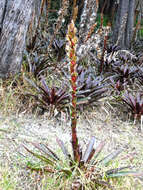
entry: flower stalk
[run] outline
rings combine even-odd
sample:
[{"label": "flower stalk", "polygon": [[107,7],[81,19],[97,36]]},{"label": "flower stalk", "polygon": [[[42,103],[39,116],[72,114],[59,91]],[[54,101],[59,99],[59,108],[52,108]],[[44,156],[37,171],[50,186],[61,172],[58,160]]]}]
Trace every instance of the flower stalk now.
[{"label": "flower stalk", "polygon": [[76,30],[74,23],[74,21],[72,20],[68,27],[68,32],[66,37],[67,37],[68,42],[67,47],[66,46],[68,56],[70,60],[70,66],[71,84],[71,121],[72,139],[72,144],[74,159],[75,162],[80,162],[80,151],[77,134],[76,130],[77,120],[77,115],[76,106],[77,102],[76,89],[77,91],[76,82],[77,78],[76,65],[76,47],[77,43]]}]

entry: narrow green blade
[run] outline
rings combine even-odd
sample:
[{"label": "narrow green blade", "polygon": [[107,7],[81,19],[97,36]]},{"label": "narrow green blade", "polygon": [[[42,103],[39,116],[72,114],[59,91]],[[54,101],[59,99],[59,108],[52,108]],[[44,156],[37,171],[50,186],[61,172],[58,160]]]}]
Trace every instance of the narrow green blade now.
[{"label": "narrow green blade", "polygon": [[60,160],[56,153],[51,150],[47,145],[43,144],[43,147],[44,145],[46,149],[47,148],[50,153],[56,158],[54,159]]},{"label": "narrow green blade", "polygon": [[34,164],[30,162],[27,163],[27,168],[31,169],[32,170],[37,171],[40,172],[38,171],[44,172],[52,173],[56,172],[52,169],[47,167],[39,167],[39,166]]},{"label": "narrow green blade", "polygon": [[87,162],[90,155],[93,150],[93,148],[95,141],[95,137],[92,137],[88,145],[87,146],[87,147],[82,159],[85,163]]},{"label": "narrow green blade", "polygon": [[83,104],[87,104],[91,98],[89,97],[85,97],[87,98],[77,98],[77,105]]},{"label": "narrow green blade", "polygon": [[120,149],[118,150],[117,150],[113,152],[107,156],[102,160],[99,162],[102,163],[106,166],[110,163],[109,162],[116,158],[124,149]]},{"label": "narrow green blade", "polygon": [[122,170],[128,169],[132,167],[130,166],[125,166],[127,167],[123,167],[107,170],[109,171],[106,171],[107,176],[108,175],[120,172]]},{"label": "narrow green blade", "polygon": [[67,176],[71,176],[72,175],[72,171],[68,169],[63,169],[59,171],[62,172],[66,174]]},{"label": "narrow green blade", "polygon": [[[47,156],[53,159],[53,160],[57,161],[57,156],[56,158],[55,153],[51,152],[53,151],[48,152],[50,149],[47,151],[46,148],[48,149],[48,147],[47,147],[43,144],[39,143],[35,143],[31,142],[32,145],[36,148],[42,152],[46,154],[46,156]],[[43,146],[43,147],[42,148],[42,146]],[[45,147],[44,148],[44,146],[45,146]],[[59,160],[59,159],[58,158],[58,160]]]},{"label": "narrow green blade", "polygon": [[56,138],[57,142],[61,149],[63,153],[67,159],[71,160],[71,156],[65,146],[63,142],[63,141],[58,138]]},{"label": "narrow green blade", "polygon": [[137,177],[142,177],[143,176],[143,172],[131,171],[121,171],[123,172],[119,172],[112,174],[107,175],[107,178],[122,177],[126,176]]},{"label": "narrow green blade", "polygon": [[100,144],[96,147],[94,155],[94,160],[93,158],[92,164],[95,164],[97,158],[103,149],[103,148],[105,145],[105,141],[100,142],[102,143],[98,143]]},{"label": "narrow green blade", "polygon": [[36,153],[33,152],[23,145],[24,148],[30,153],[37,158],[43,161],[43,162],[47,162],[45,163],[52,165],[53,166],[54,165],[54,161],[51,160],[42,155],[40,155]]}]

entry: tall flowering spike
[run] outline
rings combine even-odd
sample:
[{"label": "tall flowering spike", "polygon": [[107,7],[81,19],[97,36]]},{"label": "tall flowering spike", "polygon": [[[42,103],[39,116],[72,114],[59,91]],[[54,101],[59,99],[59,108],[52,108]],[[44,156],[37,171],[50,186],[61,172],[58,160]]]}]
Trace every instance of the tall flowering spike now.
[{"label": "tall flowering spike", "polygon": [[74,159],[76,162],[80,162],[80,150],[78,142],[77,134],[76,130],[77,120],[76,103],[77,105],[76,87],[77,74],[76,69],[76,47],[77,43],[76,30],[73,20],[72,20],[68,27],[67,40],[68,41],[66,49],[67,49],[67,54],[70,60],[70,66],[71,84],[71,120],[72,138],[72,145],[74,157]]}]

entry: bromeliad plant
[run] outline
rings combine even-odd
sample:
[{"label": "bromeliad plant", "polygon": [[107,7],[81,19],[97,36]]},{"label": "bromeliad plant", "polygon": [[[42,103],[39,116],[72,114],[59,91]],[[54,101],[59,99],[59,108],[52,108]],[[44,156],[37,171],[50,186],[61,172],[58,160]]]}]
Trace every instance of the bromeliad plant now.
[{"label": "bromeliad plant", "polygon": [[47,67],[51,67],[51,64],[50,66],[49,61],[42,56],[39,56],[39,55],[35,53],[36,54],[32,53],[34,54],[31,54],[29,57],[28,54],[26,58],[26,54],[24,58],[26,59],[22,66],[23,66],[22,68],[23,72],[26,72],[31,74],[35,79],[40,78],[40,75],[44,75],[45,71],[49,68]]},{"label": "bromeliad plant", "polygon": [[138,69],[139,69],[137,74],[136,77],[141,85],[142,87],[143,83],[143,67],[138,67]]},{"label": "bromeliad plant", "polygon": [[[102,164],[106,166],[121,153],[123,149],[119,149],[113,152],[106,157],[101,160],[97,159],[105,144],[105,141],[101,142],[95,149],[94,147],[95,141],[95,137],[92,137],[83,155],[83,152],[78,141],[77,132],[77,112],[76,108],[77,102],[77,98],[76,94],[77,88],[76,82],[77,78],[76,65],[76,46],[77,40],[76,33],[76,29],[73,20],[68,27],[67,39],[68,41],[67,49],[70,62],[71,86],[71,118],[72,144],[73,156],[69,153],[61,139],[57,138],[57,142],[66,158],[69,162],[69,167],[67,168],[59,166],[62,162],[58,155],[46,145],[41,143],[30,143],[42,153],[40,154],[32,151],[24,145],[25,149],[34,156],[42,161],[46,164],[43,168],[35,167],[29,162],[28,167],[33,170],[50,172],[55,174],[64,173],[66,177],[74,176],[76,172],[75,180],[78,179],[81,173],[81,170],[88,182],[90,181],[94,186],[95,187],[91,189],[96,189],[100,186],[112,189],[110,185],[106,179],[108,178],[126,176],[128,175],[133,176],[143,175],[143,173],[136,172],[132,171],[128,171],[124,170],[131,167],[130,166],[126,167],[119,168],[107,170],[108,171],[103,172],[103,168]],[[71,189],[84,189],[84,186],[81,182],[78,187]]]},{"label": "bromeliad plant", "polygon": [[95,73],[92,72],[93,69],[89,67],[90,68],[85,69],[81,67],[79,67],[77,71],[78,72],[77,83],[77,104],[80,105],[88,104],[95,102],[93,101],[97,101],[102,98],[105,97],[105,92],[107,92],[107,85],[103,82],[104,80],[104,78],[100,76],[95,76]]},{"label": "bromeliad plant", "polygon": [[68,103],[69,105],[69,94],[67,92],[67,87],[64,83],[61,87],[57,87],[53,85],[52,87],[49,87],[46,81],[43,77],[41,77],[40,84],[38,84],[35,82],[31,80],[26,77],[24,77],[27,82],[29,83],[36,93],[28,93],[25,95],[33,97],[34,100],[35,98],[36,104],[36,105],[44,111],[49,110],[50,107],[51,116],[52,114],[53,116],[54,109],[62,110]]},{"label": "bromeliad plant", "polygon": [[111,77],[110,81],[111,79],[111,86],[115,91],[117,95],[121,94],[122,91],[125,90],[126,86],[127,86],[127,82],[122,83],[120,80],[114,81]]},{"label": "bromeliad plant", "polygon": [[[79,161],[75,160],[65,147],[64,143],[61,139],[57,138],[57,143],[61,149],[63,154],[64,154],[66,160],[64,162],[62,158],[61,158],[46,144],[41,143],[29,142],[30,146],[34,146],[41,154],[32,151],[24,145],[24,148],[31,154],[35,157],[42,161],[44,164],[41,166],[37,164],[31,163],[33,162],[28,162],[27,167],[33,171],[37,171],[55,174],[57,177],[63,174],[64,174],[65,177],[69,178],[74,176],[74,180],[71,186],[75,186],[73,185],[78,182],[78,186],[77,190],[83,188],[90,183],[91,186],[95,188],[92,189],[98,189],[99,186],[103,186],[101,187],[106,188],[112,189],[112,188],[109,182],[109,179],[121,177],[126,176],[139,177],[143,176],[143,172],[135,171],[131,171],[127,169],[133,168],[130,165],[117,168],[112,168],[112,164],[119,154],[121,154],[124,150],[124,148],[118,148],[118,149],[111,152],[106,156],[101,159],[99,159],[101,153],[106,143],[106,141],[104,141],[100,142],[94,149],[94,146],[96,139],[95,137],[92,137],[83,155],[79,156],[80,160]],[[81,181],[79,181],[81,172],[84,177],[86,181],[84,185],[83,185]],[[111,169],[107,169],[108,166]]]},{"label": "bromeliad plant", "polygon": [[123,65],[119,67],[114,67],[113,70],[116,74],[117,73],[116,79],[117,78],[119,80],[121,80],[119,81],[123,83],[126,82],[130,82],[134,81],[135,77],[135,75],[138,71],[138,69],[134,67],[130,67],[127,65]]},{"label": "bromeliad plant", "polygon": [[142,93],[138,93],[136,94],[138,95],[134,96],[130,93],[127,92],[123,95],[122,100],[128,107],[132,114],[133,114],[134,118],[140,119],[141,117],[142,114],[143,116],[143,93],[141,94]]}]

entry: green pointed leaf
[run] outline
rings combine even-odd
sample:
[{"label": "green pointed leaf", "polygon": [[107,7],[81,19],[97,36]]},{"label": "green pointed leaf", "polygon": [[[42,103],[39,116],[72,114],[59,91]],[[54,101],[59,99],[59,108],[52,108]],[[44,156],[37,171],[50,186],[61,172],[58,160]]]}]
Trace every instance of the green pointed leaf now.
[{"label": "green pointed leaf", "polygon": [[109,171],[106,171],[107,176],[108,175],[120,172],[122,170],[128,169],[132,167],[130,166],[125,166],[127,167],[123,167],[107,170]]},{"label": "green pointed leaf", "polygon": [[56,138],[57,142],[61,149],[63,153],[67,159],[71,160],[71,156],[68,151],[64,145],[63,141],[58,138]]},{"label": "green pointed leaf", "polygon": [[143,172],[131,171],[121,171],[123,172],[119,172],[112,174],[107,175],[107,178],[122,177],[126,176],[137,177],[142,177],[143,176]]},{"label": "green pointed leaf", "polygon": [[[45,146],[42,144],[41,143],[33,143],[32,141],[31,143],[34,147],[41,151],[41,152],[45,153],[47,157],[47,156],[53,159],[53,160],[57,161],[57,160],[59,160],[59,159],[57,159],[57,157],[55,157],[55,153],[53,153],[52,151],[49,153],[45,148],[47,148],[48,149],[48,147],[43,148],[42,146]],[[50,150],[50,149],[49,149]],[[50,154],[51,153],[51,154]]]},{"label": "green pointed leaf", "polygon": [[56,160],[60,160],[60,159],[57,155],[57,154],[52,151],[47,145],[43,144],[43,147],[44,145],[46,149],[47,148],[49,152],[53,155]]},{"label": "green pointed leaf", "polygon": [[92,137],[88,145],[87,146],[87,147],[82,159],[85,163],[88,161],[90,155],[93,150],[93,148],[95,141],[95,137]]},{"label": "green pointed leaf", "polygon": [[68,169],[63,169],[59,171],[62,172],[66,174],[67,176],[71,176],[72,175],[72,171]]},{"label": "green pointed leaf", "polygon": [[36,153],[33,152],[23,145],[24,148],[30,153],[34,156],[42,161],[47,163],[48,164],[53,166],[55,164],[54,161],[51,160],[42,155],[40,155]]},{"label": "green pointed leaf", "polygon": [[91,98],[89,97],[85,97],[87,98],[78,98],[77,101],[77,105],[83,104],[87,104]]},{"label": "green pointed leaf", "polygon": [[121,149],[117,150],[113,152],[107,156],[102,160],[99,162],[102,163],[106,166],[110,163],[109,162],[116,158],[123,150],[124,149]]},{"label": "green pointed leaf", "polygon": [[39,91],[40,91],[40,90],[36,83],[35,83],[30,79],[28,79],[24,74],[24,79],[32,86]]},{"label": "green pointed leaf", "polygon": [[96,160],[99,155],[103,149],[103,148],[105,145],[105,141],[100,142],[102,143],[98,143],[100,144],[96,147],[93,161],[92,160],[92,164],[95,164],[96,162]]},{"label": "green pointed leaf", "polygon": [[27,168],[30,168],[31,170],[40,171],[42,170],[41,166],[40,168],[39,165],[31,163],[32,162],[28,162],[27,164]]},{"label": "green pointed leaf", "polygon": [[45,172],[54,173],[54,172],[55,171],[50,168],[44,167],[40,167],[37,165],[30,162],[27,163],[27,168],[32,169],[30,170],[39,171],[37,172],[41,171]]}]

